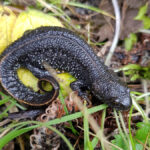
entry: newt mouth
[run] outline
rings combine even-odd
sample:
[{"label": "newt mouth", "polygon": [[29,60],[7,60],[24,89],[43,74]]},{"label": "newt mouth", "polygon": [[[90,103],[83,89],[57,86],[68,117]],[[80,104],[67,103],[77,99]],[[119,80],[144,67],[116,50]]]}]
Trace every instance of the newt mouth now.
[{"label": "newt mouth", "polygon": [[108,106],[112,108],[115,108],[117,110],[121,110],[126,111],[124,110],[129,110],[132,104],[132,100],[131,97],[125,97],[127,98],[119,99],[115,99],[108,101],[107,102]]}]

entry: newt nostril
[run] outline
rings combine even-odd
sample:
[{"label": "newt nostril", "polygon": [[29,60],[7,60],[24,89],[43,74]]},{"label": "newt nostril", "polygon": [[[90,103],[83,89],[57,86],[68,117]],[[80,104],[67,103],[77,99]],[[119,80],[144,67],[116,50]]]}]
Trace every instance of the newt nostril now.
[{"label": "newt nostril", "polygon": [[114,102],[114,106],[115,108],[119,108],[119,110],[128,110],[131,106],[132,104],[132,100],[130,96],[129,97],[119,98],[115,99]]}]

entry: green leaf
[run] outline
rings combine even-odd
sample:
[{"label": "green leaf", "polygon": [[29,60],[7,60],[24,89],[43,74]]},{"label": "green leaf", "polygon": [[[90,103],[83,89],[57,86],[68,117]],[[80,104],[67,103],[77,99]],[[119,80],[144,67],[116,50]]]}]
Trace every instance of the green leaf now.
[{"label": "green leaf", "polygon": [[149,29],[150,27],[150,17],[148,16],[146,16],[146,15],[148,8],[148,3],[146,4],[140,8],[140,9],[137,16],[135,18],[136,20],[140,20],[143,21],[144,27],[144,29]]},{"label": "green leaf", "polygon": [[137,42],[137,38],[136,34],[132,33],[129,35],[129,38],[125,38],[125,47],[128,51],[132,49],[133,45]]},{"label": "green leaf", "polygon": [[117,71],[124,71],[125,75],[129,75],[132,77],[130,79],[133,81],[137,79],[141,79],[139,78],[144,79],[148,79],[149,81],[150,77],[150,66],[144,67],[141,66],[136,64],[131,64],[127,65]]},{"label": "green leaf", "polygon": [[5,146],[5,144],[6,144],[13,139],[18,136],[31,130],[35,128],[36,127],[38,127],[38,125],[33,125],[35,126],[27,127],[22,129],[16,130],[15,129],[10,132],[6,135],[1,138],[0,143],[0,149],[4,148],[2,147]]},{"label": "green leaf", "polygon": [[146,13],[148,8],[148,4],[146,4],[140,8],[138,14],[135,18],[137,20],[142,20]]},{"label": "green leaf", "polygon": [[141,77],[137,74],[135,74],[129,79],[132,81],[134,81],[138,79],[139,78]]},{"label": "green leaf", "polygon": [[[136,148],[137,146],[140,147],[138,146],[142,147],[143,150],[143,147],[141,143],[145,144],[147,141],[148,146],[150,146],[150,123],[138,122],[140,123],[137,123],[138,130],[137,130],[134,138],[136,142]],[[142,143],[137,142],[139,141]]]},{"label": "green leaf", "polygon": [[142,20],[144,25],[144,29],[149,29],[150,27],[150,17],[146,16],[144,16]]},{"label": "green leaf", "polygon": [[136,144],[136,150],[143,150],[143,146],[140,144]]},{"label": "green leaf", "polygon": [[[115,138],[116,139],[112,140],[112,143],[117,146],[123,149],[124,150],[128,150],[128,148],[124,141],[124,140],[120,134],[114,136]],[[117,148],[113,147],[112,146],[112,150],[119,150]]]},{"label": "green leaf", "polygon": [[131,64],[124,66],[122,69],[123,71],[131,69],[134,70],[132,69],[139,70],[141,69],[141,66],[136,64]]},{"label": "green leaf", "polygon": [[95,148],[98,143],[99,139],[95,136],[92,141],[91,143],[93,148]]}]

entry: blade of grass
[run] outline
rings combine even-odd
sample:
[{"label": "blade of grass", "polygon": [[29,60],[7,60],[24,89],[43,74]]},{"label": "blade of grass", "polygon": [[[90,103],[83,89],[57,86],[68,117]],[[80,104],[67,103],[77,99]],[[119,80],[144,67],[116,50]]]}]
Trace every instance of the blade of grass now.
[{"label": "blade of grass", "polygon": [[136,150],[135,145],[134,143],[132,134],[131,129],[131,119],[133,110],[133,106],[132,105],[129,113],[128,125],[129,131],[129,135],[132,147],[133,150]]},{"label": "blade of grass", "polygon": [[[60,100],[64,107],[65,112],[68,116],[69,113],[67,108],[66,105],[63,95],[61,89],[59,92],[59,96]],[[70,122],[69,120],[70,128],[75,135],[79,134],[77,130],[76,130],[72,124],[71,120]]]},{"label": "blade of grass", "polygon": [[[48,122],[47,123],[47,124],[52,125],[58,124],[61,123],[68,121],[70,121],[81,117],[84,115],[80,112],[76,112],[78,113],[71,114],[63,117],[59,119],[59,118],[52,120]],[[91,114],[95,112],[99,111],[107,107],[107,105],[103,104],[102,105],[96,106],[92,108],[88,109],[88,113]]]},{"label": "blade of grass", "polygon": [[23,126],[20,126],[20,127],[13,130],[3,137],[1,138],[0,143],[0,149],[1,149],[10,141],[20,135],[30,131],[35,128],[42,126],[44,126],[50,129],[56,133],[65,141],[68,146],[70,150],[73,150],[74,149],[70,143],[64,135],[59,131],[53,127],[49,126],[44,123],[36,122],[38,124],[34,125],[33,125],[29,127],[21,128]]},{"label": "blade of grass", "polygon": [[99,139],[95,136],[92,141],[91,144],[92,142],[92,147],[95,148],[98,143]]},{"label": "blade of grass", "polygon": [[[150,105],[148,96],[145,96],[145,104],[146,108],[145,112],[147,116],[149,115],[149,111]],[[142,83],[144,94],[147,94],[148,92],[148,86],[147,81],[143,79],[142,82]]]},{"label": "blade of grass", "polygon": [[58,7],[52,4],[45,2],[47,1],[41,0],[37,0],[37,3],[38,1],[41,6],[46,8],[53,12],[56,16],[58,16],[68,24],[74,28],[75,29],[77,28],[72,24],[70,22],[71,19],[70,18],[66,13],[65,15],[65,12]]},{"label": "blade of grass", "polygon": [[65,3],[71,6],[73,6],[87,9],[94,11],[98,13],[100,13],[104,15],[112,18],[115,19],[115,17],[114,16],[110,14],[105,11],[95,7],[88,5],[76,2],[72,2],[68,1],[70,2]]},{"label": "blade of grass", "polygon": [[92,150],[93,149],[91,143],[89,139],[89,130],[88,117],[88,112],[86,106],[86,100],[84,103],[83,112],[83,116],[84,116],[83,120],[84,134],[84,149],[88,150]]},{"label": "blade of grass", "polygon": [[[63,118],[58,118],[50,121],[45,124],[49,125],[54,125],[69,121],[82,117],[84,115],[80,112],[78,112],[76,113],[62,117]],[[35,124],[38,122],[36,121],[27,121],[25,122],[21,122],[9,125],[8,127],[2,128],[1,127],[0,132],[2,132],[7,129],[14,128],[25,123],[26,124]],[[92,108],[88,109],[88,113],[91,114],[104,109],[108,107],[107,106],[106,104],[101,104],[103,105],[96,106]]]},{"label": "blade of grass", "polygon": [[20,135],[27,132],[32,130],[33,129],[37,127],[39,127],[39,125],[33,125],[35,126],[27,127],[22,129],[16,130],[15,129],[10,132],[1,138],[0,143],[0,149],[2,149],[7,143],[15,138]]},{"label": "blade of grass", "polygon": [[14,104],[19,108],[23,110],[26,110],[26,108],[18,103],[17,102],[16,100],[11,97],[4,94],[5,93],[0,92],[0,95],[4,97],[0,102],[0,105],[2,105],[9,101]]},{"label": "blade of grass", "polygon": [[150,92],[146,92],[148,93],[145,93],[137,97],[136,96],[136,100],[140,100],[145,97],[148,96],[150,96]]},{"label": "blade of grass", "polygon": [[[115,17],[109,13],[99,8],[85,4],[84,4],[77,2],[70,1],[66,1],[65,4],[66,5],[68,5],[82,8],[91,10],[95,12],[100,13],[113,19],[115,19]],[[57,0],[53,1],[52,3],[52,1],[50,2],[54,5],[60,4],[64,5],[64,1],[60,0],[55,1]]]},{"label": "blade of grass", "polygon": [[[91,127],[96,134],[96,135],[99,139],[101,142],[102,143],[106,141],[106,138],[103,133],[97,122],[92,115],[89,114],[88,117],[88,121]],[[72,92],[71,96],[74,98],[74,101],[77,106],[82,113],[83,111],[83,104],[80,98],[80,96],[79,98],[75,92]],[[105,145],[106,147],[108,146],[106,145]]]},{"label": "blade of grass", "polygon": [[132,148],[132,147],[131,143],[129,139],[129,136],[127,132],[126,127],[124,122],[123,117],[120,111],[119,110],[119,115],[122,127],[123,127],[123,130],[125,134],[127,141],[128,139],[128,145],[130,146],[128,146],[131,150]]},{"label": "blade of grass", "polygon": [[145,122],[150,122],[147,120],[149,120],[146,115],[144,111],[141,107],[136,101],[136,96],[135,98],[133,94],[132,97],[132,101],[133,105],[137,111],[139,111],[143,118]]},{"label": "blade of grass", "polygon": [[0,119],[2,119],[2,118],[7,116],[9,114],[7,112],[14,106],[16,105],[12,103],[8,106],[7,107],[0,115]]},{"label": "blade of grass", "polygon": [[23,126],[31,124],[36,124],[38,122],[36,121],[24,121],[26,122],[13,123],[4,128],[0,128],[0,133],[4,131],[5,130],[15,128],[17,128],[23,125]]},{"label": "blade of grass", "polygon": [[15,99],[11,98],[10,101],[10,102],[14,104],[19,108],[22,110],[26,110],[26,108],[17,102]]},{"label": "blade of grass", "polygon": [[6,95],[0,91],[0,95],[4,97],[4,98],[11,97]]},{"label": "blade of grass", "polygon": [[[102,114],[102,118],[101,127],[102,133],[104,130],[104,125],[106,114],[106,110],[105,108]],[[104,143],[101,142],[102,149],[105,150]]]},{"label": "blade of grass", "polygon": [[0,101],[0,105],[2,105],[8,102],[9,100],[9,98],[5,98],[1,100]]},{"label": "blade of grass", "polygon": [[[36,121],[26,121],[28,122],[23,122],[13,125],[9,126],[8,130],[10,128],[16,127],[20,130],[16,130],[16,132],[17,133],[13,132],[14,131],[15,131],[15,130],[14,130],[8,133],[7,135],[2,138],[1,137],[0,144],[1,148],[7,143],[11,140],[15,138],[15,137],[20,135],[33,129],[33,128],[40,127],[38,126],[42,124],[41,123]],[[57,124],[68,121],[84,116],[83,115],[81,112],[77,112],[77,113],[70,115],[65,116],[59,119],[57,119],[50,121],[46,123],[44,123],[44,126],[47,126]],[[98,106],[88,109],[88,113],[90,114],[103,109],[107,107],[108,106],[104,104],[99,106]],[[21,128],[17,125],[20,124],[18,125],[23,125],[27,124],[25,125],[34,124],[32,123],[37,124],[39,125],[36,125],[29,127],[21,129],[18,128]],[[5,129],[1,129],[1,132],[7,129],[6,127]]]},{"label": "blade of grass", "polygon": [[114,113],[117,125],[121,136],[125,143],[128,148],[129,148],[129,147],[126,137],[125,137],[120,125],[119,119],[117,113],[115,109],[114,108]]},{"label": "blade of grass", "polygon": [[64,108],[66,114],[68,115],[69,113],[65,103],[65,101],[62,93],[60,89],[59,94],[59,98]]},{"label": "blade of grass", "polygon": [[88,145],[89,140],[89,136],[88,132],[89,132],[88,120],[88,116],[86,115],[88,115],[86,111],[85,104],[84,102],[83,118],[83,122],[84,134],[84,149],[89,150]]},{"label": "blade of grass", "polygon": [[[102,121],[101,119],[102,123],[101,121],[101,128],[103,132],[104,129],[104,125],[106,114],[106,109],[104,109],[102,115]],[[92,147],[95,148],[98,143],[98,138],[95,136],[92,141]]]}]

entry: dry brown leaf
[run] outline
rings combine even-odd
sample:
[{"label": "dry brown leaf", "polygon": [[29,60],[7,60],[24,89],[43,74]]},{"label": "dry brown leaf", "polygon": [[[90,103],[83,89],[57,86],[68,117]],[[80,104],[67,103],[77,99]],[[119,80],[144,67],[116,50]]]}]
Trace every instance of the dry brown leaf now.
[{"label": "dry brown leaf", "polygon": [[110,26],[111,25],[106,24],[104,25],[100,28],[98,35],[99,37],[99,42],[103,41],[107,39],[111,40],[113,36],[113,32]]},{"label": "dry brown leaf", "polygon": [[10,141],[9,143],[4,146],[3,150],[14,150],[14,141]]},{"label": "dry brown leaf", "polygon": [[16,5],[23,6],[31,6],[32,4],[32,6],[36,5],[36,0],[12,0],[12,3]]},{"label": "dry brown leaf", "polygon": [[147,1],[148,3],[148,0],[126,0],[127,5],[131,8],[138,8],[142,6],[143,4],[144,6]]},{"label": "dry brown leaf", "polygon": [[123,22],[121,27],[122,29],[120,36],[121,41],[122,40],[126,37],[131,33],[134,33],[138,31],[143,26],[142,21],[134,20],[134,19],[136,16],[138,12],[138,10],[136,9],[128,9],[126,12],[126,14]]}]

